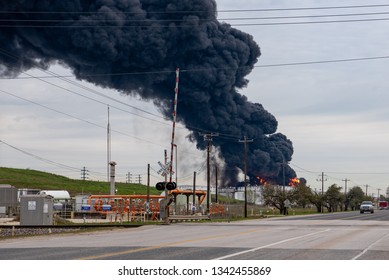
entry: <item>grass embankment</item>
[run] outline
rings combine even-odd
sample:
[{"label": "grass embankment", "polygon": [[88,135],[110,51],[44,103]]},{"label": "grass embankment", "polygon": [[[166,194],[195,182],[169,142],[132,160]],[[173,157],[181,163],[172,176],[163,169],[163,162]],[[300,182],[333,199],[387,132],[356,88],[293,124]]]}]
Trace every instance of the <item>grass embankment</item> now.
[{"label": "grass embankment", "polygon": [[[90,194],[109,194],[109,183],[105,182],[85,180],[77,180],[58,175],[45,172],[27,169],[17,169],[0,167],[0,184],[8,184],[18,188],[26,188],[46,190],[67,190],[72,196],[83,193]],[[147,194],[147,187],[143,185],[137,184],[116,183],[115,186],[117,190],[117,194]],[[152,186],[150,189],[150,194],[159,194],[159,191],[156,191]]]}]

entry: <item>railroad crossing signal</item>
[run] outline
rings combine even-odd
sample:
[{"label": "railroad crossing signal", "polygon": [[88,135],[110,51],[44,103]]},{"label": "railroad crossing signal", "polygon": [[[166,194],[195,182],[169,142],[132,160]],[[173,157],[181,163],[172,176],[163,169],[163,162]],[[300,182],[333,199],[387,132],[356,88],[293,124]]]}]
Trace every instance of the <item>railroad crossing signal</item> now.
[{"label": "railroad crossing signal", "polygon": [[[159,161],[158,163],[160,167],[160,171],[159,169],[158,174],[159,174],[164,177],[165,176],[169,175],[170,174],[170,170],[171,162],[170,162],[165,165],[163,164]],[[171,174],[174,174],[174,171],[171,171]]]},{"label": "railroad crossing signal", "polygon": [[172,190],[176,189],[177,185],[176,186],[176,182],[158,182],[156,185],[156,189],[160,191],[164,191],[165,189],[168,190]]}]

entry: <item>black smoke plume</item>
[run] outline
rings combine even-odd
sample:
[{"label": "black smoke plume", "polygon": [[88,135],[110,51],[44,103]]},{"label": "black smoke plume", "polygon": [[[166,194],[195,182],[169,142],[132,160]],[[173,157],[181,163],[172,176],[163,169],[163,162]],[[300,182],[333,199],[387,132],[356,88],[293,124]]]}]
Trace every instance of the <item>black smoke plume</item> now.
[{"label": "black smoke plume", "polygon": [[[221,136],[213,138],[213,145],[218,146],[225,163],[224,178],[226,182],[233,183],[237,182],[238,168],[243,170],[243,145],[237,141],[245,136],[255,141],[247,145],[247,162],[248,174],[253,181],[258,176],[280,184],[297,175],[286,163],[291,160],[293,149],[291,141],[277,131],[277,120],[259,104],[250,102],[237,90],[245,87],[249,81],[245,77],[251,72],[260,54],[260,49],[251,36],[217,20],[216,2],[212,0],[70,0],[63,1],[44,0],[1,0],[0,73],[4,76],[14,76],[37,65],[47,68],[55,62],[69,66],[76,77],[102,87],[114,88],[126,94],[139,96],[145,100],[152,100],[167,117],[171,119],[176,66],[182,69],[179,88],[178,118],[191,132],[190,139],[196,142],[199,149],[205,149],[206,144],[199,132],[218,132]],[[149,74],[125,75],[121,73],[145,73]]]}]

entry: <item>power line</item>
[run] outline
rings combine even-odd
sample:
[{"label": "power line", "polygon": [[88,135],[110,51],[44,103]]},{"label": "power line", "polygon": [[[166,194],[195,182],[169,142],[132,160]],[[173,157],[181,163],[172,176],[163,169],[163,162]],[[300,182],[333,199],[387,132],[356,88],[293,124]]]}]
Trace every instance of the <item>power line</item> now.
[{"label": "power line", "polygon": [[[338,23],[342,23],[361,22],[365,22],[384,21],[388,21],[389,19],[389,18],[376,18],[374,19],[360,19],[340,20],[336,20],[318,21],[314,21],[294,22],[283,22],[263,23],[250,23],[232,24],[232,26],[268,26],[287,25],[294,25],[315,24],[321,24]],[[1,24],[0,27],[2,27]]]},{"label": "power line", "polygon": [[[330,60],[309,61],[301,62],[282,63],[274,64],[255,65],[253,68],[266,68],[277,67],[298,66],[320,64],[337,63],[350,62],[365,61],[374,60],[389,59],[389,55],[387,56],[359,57],[355,58],[336,59]],[[167,71],[156,71],[134,72],[110,73],[90,75],[84,76],[87,77],[110,76],[121,75],[148,75],[152,74],[173,73],[175,72],[175,70]],[[36,79],[61,78],[69,78],[74,76],[66,75],[60,75],[56,74],[56,76],[34,76],[28,74],[27,73],[28,77],[0,77],[0,79],[8,80],[19,79]],[[224,67],[204,68],[192,69],[180,69],[180,72],[190,72],[211,71],[218,70],[239,69],[243,69],[249,66],[243,66],[241,67],[236,67],[232,68]],[[160,117],[162,116],[154,115]]]},{"label": "power line", "polygon": [[[26,28],[93,28],[97,27],[102,28],[142,28],[146,27],[151,28],[158,27],[171,28],[171,25],[154,25],[155,22],[172,22],[179,23],[188,21],[185,19],[154,19],[150,18],[142,19],[123,19],[119,20],[95,19],[73,19],[69,20],[49,19],[14,19],[0,19],[0,22],[12,21],[10,24],[0,25],[3,28],[11,27]],[[334,10],[339,9],[364,9],[389,7],[389,4],[373,4],[369,5],[357,5],[335,6],[308,7],[275,8],[253,9],[240,9],[218,10],[216,14],[225,13],[242,13],[265,12],[294,11]],[[222,18],[216,19],[221,21],[252,20],[296,19],[301,18],[336,17],[363,16],[384,15],[389,13],[380,11],[381,12],[373,12],[338,14],[316,15],[283,16],[263,17]],[[367,21],[384,21],[389,20],[389,18],[371,18],[369,19],[335,20],[325,21],[289,22],[257,23],[249,23],[231,24],[234,26],[255,26],[278,25],[313,24],[334,23],[360,22]],[[0,14],[14,15],[27,15],[29,14],[34,15],[38,14],[47,15],[59,15],[63,14],[70,15],[85,15],[104,14],[109,12],[101,11],[90,12],[80,11],[68,11],[64,12],[42,11],[0,11]],[[198,11],[165,11],[147,12],[148,15],[157,14],[167,14],[171,15],[178,14],[199,14],[204,13],[209,14],[210,10]],[[29,25],[12,24],[16,22],[39,23],[53,22],[64,23],[71,23],[71,25],[39,25],[27,24]],[[202,22],[214,21],[216,18],[211,18],[201,19],[201,17],[195,25],[177,25],[173,28],[182,27],[192,27]],[[132,12],[118,11],[117,13],[121,15],[136,15],[140,12]],[[93,25],[92,22],[102,22],[106,23],[113,22],[117,24],[113,25]],[[126,25],[123,23],[142,23],[143,21],[149,25]],[[79,23],[88,23],[88,25],[79,25]]]},{"label": "power line", "polygon": [[[332,14],[310,15],[306,15],[284,16],[278,16],[256,17],[249,17],[227,18],[218,18],[219,21],[236,21],[240,20],[244,21],[255,20],[264,20],[285,19],[291,19],[312,18],[322,18],[337,17],[341,17],[362,16],[382,15],[386,15],[389,14],[389,12],[370,12],[368,13],[359,13],[337,14]],[[14,20],[17,21],[19,20]]]},{"label": "power line", "polygon": [[[6,146],[33,158],[51,165],[61,168],[61,170],[63,169],[68,170],[72,172],[78,172],[81,170],[78,168],[74,167],[60,163],[42,157],[26,151],[26,150],[19,148],[6,142],[2,140],[0,140],[0,144],[2,144]],[[87,175],[95,174],[98,176],[102,174],[104,174],[100,172],[85,170],[90,173],[86,174]]]},{"label": "power line", "polygon": [[[183,28],[196,26],[202,23],[218,21],[243,21],[260,20],[291,19],[317,18],[350,17],[361,17],[383,15],[387,15],[389,12],[364,12],[354,13],[332,14],[310,15],[281,16],[253,17],[223,18],[200,18],[193,24],[187,24],[187,19],[153,19],[149,18],[143,19],[123,19],[119,20],[95,19],[73,19],[69,20],[59,19],[20,19],[14,18],[0,19],[0,22],[8,22],[8,24],[1,24],[0,27],[39,28],[124,28],[161,28],[172,28],[171,23],[178,23],[173,28]],[[255,23],[244,23],[230,24],[234,26],[283,25],[300,24],[337,23],[341,23],[367,21],[384,21],[389,20],[389,18],[368,18],[364,19],[334,20],[319,21],[289,22]],[[281,11],[298,11],[332,9],[359,8],[388,7],[389,5],[363,5],[359,6],[318,7],[306,8],[291,8],[269,9],[256,9],[234,10],[226,10],[223,12],[258,12]],[[156,25],[153,23],[166,23],[170,25]],[[45,23],[59,23],[55,25],[43,24]],[[195,14],[195,11],[187,11],[187,13]],[[99,23],[104,23],[104,25],[95,25]],[[99,14],[98,11],[92,14]],[[132,23],[136,25],[127,25]],[[110,25],[107,23],[115,23]],[[34,23],[41,23],[39,24],[32,24]],[[46,12],[50,14],[52,12]],[[140,23],[144,25],[139,25]]]},{"label": "power line", "polygon": [[[31,100],[21,97],[17,95],[0,89],[0,93],[1,92],[8,95],[41,107],[46,109],[66,116],[91,125],[101,128],[106,129],[106,127],[92,122],[75,116],[56,109],[52,108]],[[136,139],[143,142],[147,142],[156,145],[163,147],[165,147],[163,145],[135,136],[116,130],[112,130],[112,131],[125,136]],[[198,131],[196,132],[200,133],[206,130],[204,130],[187,126],[187,128],[192,130],[194,132]],[[220,134],[225,136],[223,137],[226,138],[231,138],[233,137],[227,134]],[[113,108],[115,108],[119,110],[119,108],[113,106]],[[185,127],[176,127],[182,129]],[[156,121],[156,120],[145,118],[151,120]],[[125,112],[127,112],[128,111],[120,110]]]},{"label": "power line", "polygon": [[[216,19],[219,21],[239,21],[262,20],[287,19],[315,18],[319,18],[340,17],[363,16],[384,15],[389,14],[389,12],[384,12],[379,12],[354,13],[340,14],[332,14],[310,15],[281,16],[252,17],[219,18]],[[109,20],[104,18],[78,19],[69,20],[59,19],[28,19],[9,18],[5,19],[0,19],[0,22],[25,23],[72,23],[73,27],[74,22],[79,23],[118,23],[118,20]],[[162,23],[160,22],[174,23],[187,22],[187,19],[124,19],[120,21],[120,25],[113,25],[119,27],[123,25],[123,23],[138,23],[142,22],[149,23]],[[203,19],[199,18],[198,21],[203,23],[208,22],[212,22],[216,20],[215,18],[211,18]]]},{"label": "power line", "polygon": [[[129,28],[183,28],[192,28],[198,26],[198,24],[194,24],[176,25],[154,25],[150,23],[150,25],[13,25],[9,24],[9,25],[0,24],[0,28],[51,28],[55,29],[62,28],[68,28],[72,29],[81,28],[120,28],[124,29]],[[290,25],[318,24],[341,23],[364,22],[387,21],[389,20],[389,18],[372,18],[368,19],[357,19],[337,20],[315,21],[303,21],[283,22],[261,23],[241,23],[229,24],[234,27],[247,26],[267,26]]]},{"label": "power line", "polygon": [[[389,172],[362,172],[338,171],[326,171],[326,174],[331,174],[356,175],[389,175]],[[295,164],[291,163],[289,163],[290,165],[299,169],[303,171],[304,172],[313,174],[320,173],[317,171],[308,170]],[[342,180],[340,178],[332,177],[333,178],[338,180]],[[328,177],[330,177],[329,175]]]},{"label": "power line", "polygon": [[[331,14],[313,15],[280,16],[262,17],[249,17],[227,18],[217,18],[199,19],[195,24],[187,24],[187,19],[125,19],[118,22],[117,20],[95,19],[77,19],[71,20],[49,19],[0,19],[0,22],[10,22],[7,24],[0,24],[0,27],[7,28],[7,27],[30,28],[106,28],[173,28],[170,24],[168,25],[154,25],[154,23],[177,23],[174,28],[184,28],[196,26],[200,23],[213,22],[216,20],[221,21],[240,21],[263,20],[288,19],[320,18],[343,17],[354,17],[383,15],[387,15],[389,12],[367,12],[365,13]],[[361,19],[329,20],[321,21],[303,21],[260,23],[232,23],[231,26],[255,26],[278,25],[314,24],[333,23],[361,22],[368,21],[387,21],[389,18],[363,18]],[[263,11],[265,10],[234,10],[244,12]],[[61,25],[54,25],[42,24],[45,23],[57,23]],[[127,25],[132,23],[140,23],[144,25],[137,24],[133,25]],[[274,9],[280,11],[289,10],[287,9]],[[288,9],[291,10],[308,10],[306,9]],[[116,23],[112,25],[106,24],[111,22]],[[102,25],[95,25],[98,23],[105,23]],[[40,25],[32,23],[41,23]]]},{"label": "power line", "polygon": [[[282,8],[242,9],[233,9],[217,10],[216,13],[254,12],[291,11],[314,10],[339,9],[345,9],[368,8],[376,8],[389,7],[389,4],[370,4],[368,5],[353,5],[333,6],[311,7],[298,7]],[[23,11],[16,11],[8,10],[6,11],[0,11],[0,14],[57,14],[76,14],[74,15],[83,14],[102,14],[111,13],[111,11],[62,11]],[[171,14],[194,13],[209,13],[209,10],[189,10],[171,11],[148,11],[147,14]],[[133,12],[119,11],[118,13],[125,15],[132,14],[130,15],[144,14],[144,12]]]},{"label": "power line", "polygon": [[0,140],[0,144],[1,143],[7,146],[24,154],[44,162],[55,166],[73,171],[79,171],[79,168],[74,167],[59,163],[42,157],[36,155],[19,148],[16,147],[2,140]]},{"label": "power line", "polygon": [[[61,76],[51,71],[46,70],[41,67],[36,63],[37,66],[33,68],[35,68],[51,75],[56,78],[58,78],[64,81],[77,86],[81,88],[89,91],[99,96],[104,97],[113,101],[117,102],[121,104],[135,109],[150,115],[165,119],[164,117],[151,113],[143,109],[131,105],[104,94],[100,92],[80,84],[80,83],[75,82],[68,79],[65,79]],[[98,103],[103,105],[107,105],[107,104],[98,100],[58,85],[51,82],[46,81],[43,79],[29,74],[25,72],[21,72],[31,78],[39,80],[48,84],[62,89],[66,92],[71,93],[76,95]],[[109,106],[113,108],[148,120],[150,120],[170,127],[170,124],[153,119],[121,109],[121,108],[111,105]],[[177,128],[182,129],[186,128],[198,133],[206,132],[207,130],[200,128],[195,127],[188,125],[184,126],[186,127],[177,126]],[[7,51],[0,48],[0,52],[14,59],[18,57],[12,54]],[[222,134],[225,138],[234,137],[230,135],[225,133],[220,133],[221,136]]]},{"label": "power line", "polygon": [[[158,117],[162,118],[164,117],[149,112],[137,107],[133,106],[111,97],[97,91],[89,88],[78,83],[71,81],[67,79],[64,79],[60,76],[50,71],[42,69],[38,66],[37,68],[42,71],[50,74],[66,82],[77,85],[80,87],[100,96],[104,97],[117,102],[123,105],[125,105],[138,110],[145,113]],[[44,82],[48,84],[64,90],[64,91],[87,99],[98,103],[103,105],[107,105],[107,104],[98,100],[82,94],[61,86],[32,75],[25,72],[21,72],[30,77]],[[170,126],[170,124],[166,123],[137,114],[127,111],[115,106],[111,105],[109,106],[120,111],[135,115],[152,121],[160,123],[164,125]],[[186,127],[182,127],[178,126],[176,127],[181,129],[188,128],[194,132],[198,132],[200,133],[208,131],[201,128],[194,127],[186,124]],[[4,50],[0,48],[0,52],[6,55],[15,59],[16,57]],[[231,138],[234,136],[224,133],[219,133],[226,138]],[[134,138],[136,136],[131,136]]]},{"label": "power line", "polygon": [[[103,129],[106,130],[106,127],[84,119],[80,118],[64,112],[49,107],[34,101],[21,97],[6,91],[0,89],[0,92],[19,99],[41,107],[59,114],[65,115],[66,116],[77,120]],[[165,147],[157,143],[144,139],[116,130],[112,130],[112,131],[125,136],[138,140],[142,142],[145,142],[163,147]]]},{"label": "power line", "polygon": [[253,67],[255,68],[262,68],[277,67],[294,66],[309,65],[318,64],[339,63],[346,62],[367,61],[372,60],[389,59],[389,56],[376,56],[374,57],[369,57],[349,58],[343,59],[327,60],[315,61],[299,62],[285,63],[275,64],[257,65]]},{"label": "power line", "polygon": [[[72,81],[61,76],[51,71],[41,68],[38,63],[33,63],[35,64],[35,68],[41,71],[49,74],[56,78],[60,79],[66,82],[74,85],[90,92],[101,97],[103,97],[115,102],[137,110],[144,113],[160,118],[164,119],[162,116],[149,112],[145,110],[116,99],[112,97],[106,95],[96,90],[90,88],[79,83]],[[104,105],[108,105],[105,103],[97,100],[63,87],[44,80],[38,77],[29,74],[25,72],[21,72],[30,77],[41,81],[69,92],[85,98]],[[5,50],[0,48],[0,53],[1,53],[15,60],[19,59],[17,56],[12,54]],[[114,108],[143,118],[147,118],[146,117],[115,107],[111,105]],[[155,121],[157,120],[151,119],[149,119]]]},{"label": "power line", "polygon": [[343,9],[347,9],[368,8],[376,8],[389,7],[389,4],[372,4],[368,5],[353,5],[337,6],[333,6],[311,7],[302,7],[280,8],[275,8],[253,9],[241,9],[221,10],[217,12],[220,13],[228,13],[245,12],[243,13],[250,12],[263,12],[284,11],[293,11],[314,10],[322,10]]}]

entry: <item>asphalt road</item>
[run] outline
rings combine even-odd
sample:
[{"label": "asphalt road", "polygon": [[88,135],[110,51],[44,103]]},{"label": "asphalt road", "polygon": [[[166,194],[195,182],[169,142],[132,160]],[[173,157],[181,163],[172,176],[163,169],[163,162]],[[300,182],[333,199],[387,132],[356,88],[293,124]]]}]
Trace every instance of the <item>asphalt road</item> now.
[{"label": "asphalt road", "polygon": [[211,259],[296,260],[351,260],[355,259],[382,260],[389,260],[389,211],[383,210],[378,210],[373,214],[354,212],[301,216],[290,216],[278,218],[251,220],[227,223],[199,223],[143,226],[143,227],[84,233],[29,237],[0,240],[0,259],[11,260],[58,260],[81,259],[128,260],[132,259],[143,260],[206,260]]}]

